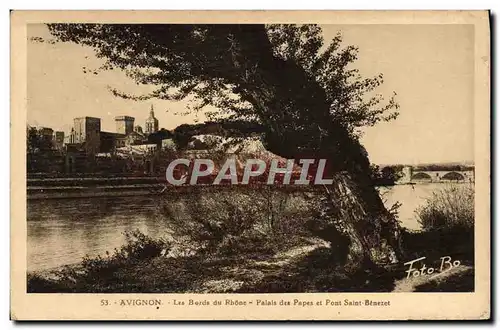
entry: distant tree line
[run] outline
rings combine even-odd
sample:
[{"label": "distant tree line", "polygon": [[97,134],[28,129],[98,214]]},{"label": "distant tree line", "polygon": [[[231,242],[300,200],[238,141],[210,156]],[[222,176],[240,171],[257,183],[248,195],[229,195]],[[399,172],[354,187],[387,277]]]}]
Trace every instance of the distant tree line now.
[{"label": "distant tree line", "polygon": [[474,170],[474,166],[472,165],[458,164],[449,164],[443,163],[445,164],[432,164],[418,165],[413,168],[414,171],[467,171]]}]

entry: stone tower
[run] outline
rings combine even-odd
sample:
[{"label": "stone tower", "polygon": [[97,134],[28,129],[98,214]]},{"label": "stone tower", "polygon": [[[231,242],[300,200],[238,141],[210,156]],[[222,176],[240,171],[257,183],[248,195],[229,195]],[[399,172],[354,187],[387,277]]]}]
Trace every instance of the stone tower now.
[{"label": "stone tower", "polygon": [[135,117],[125,116],[118,116],[116,117],[115,118],[116,128],[116,132],[120,134],[129,135],[133,130]]}]

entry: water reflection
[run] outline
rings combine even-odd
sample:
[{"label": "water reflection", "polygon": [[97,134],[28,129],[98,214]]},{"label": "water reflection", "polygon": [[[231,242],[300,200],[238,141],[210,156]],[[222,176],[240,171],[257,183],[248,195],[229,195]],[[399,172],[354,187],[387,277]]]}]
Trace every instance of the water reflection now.
[{"label": "water reflection", "polygon": [[402,204],[399,210],[399,219],[401,222],[402,226],[412,230],[419,230],[421,227],[418,222],[415,212],[419,207],[425,204],[426,199],[432,196],[432,193],[445,189],[451,185],[462,184],[470,184],[468,183],[424,183],[420,184],[417,184],[413,186],[409,185],[398,185],[390,187],[386,187],[378,188],[387,207],[394,205],[398,201]]},{"label": "water reflection", "polygon": [[165,222],[157,212],[160,202],[159,198],[134,197],[132,198],[104,198],[88,199],[46,200],[28,201],[28,270],[46,269],[80,261],[86,254],[93,255],[102,254],[120,246],[124,243],[123,231],[139,229],[149,235],[157,237],[164,233]]},{"label": "water reflection", "polygon": [[[162,215],[161,210],[165,204],[170,202],[163,197],[143,197],[103,198],[44,200],[28,200],[28,270],[41,270],[78,262],[87,254],[93,256],[104,253],[120,246],[124,243],[123,231],[138,229],[149,235],[156,237],[165,235],[168,223]],[[417,207],[423,204],[433,191],[444,188],[444,184],[419,184],[413,188],[407,185],[402,185],[380,189],[388,207],[398,201],[402,203],[399,213],[402,225],[410,229],[420,229],[414,213]]]}]

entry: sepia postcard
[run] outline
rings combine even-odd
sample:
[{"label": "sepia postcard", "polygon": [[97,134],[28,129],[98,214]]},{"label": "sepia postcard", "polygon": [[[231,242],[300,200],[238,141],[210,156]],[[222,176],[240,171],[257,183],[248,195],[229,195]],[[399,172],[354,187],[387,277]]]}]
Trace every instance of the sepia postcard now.
[{"label": "sepia postcard", "polygon": [[486,11],[11,11],[11,320],[490,320],[490,13]]}]

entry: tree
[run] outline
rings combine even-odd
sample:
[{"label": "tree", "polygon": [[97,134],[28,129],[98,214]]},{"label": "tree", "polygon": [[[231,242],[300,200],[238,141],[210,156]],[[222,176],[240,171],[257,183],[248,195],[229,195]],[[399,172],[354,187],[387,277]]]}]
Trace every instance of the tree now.
[{"label": "tree", "polygon": [[402,170],[403,166],[399,165],[391,166],[386,166],[381,169],[378,165],[371,164],[371,178],[375,185],[394,185],[396,181],[398,181],[403,175]]},{"label": "tree", "polygon": [[149,143],[156,144],[160,146],[161,146],[163,140],[166,139],[172,138],[173,134],[169,131],[163,128],[158,131],[150,134],[147,137],[148,144]]},{"label": "tree", "polygon": [[38,129],[34,127],[27,126],[26,135],[26,142],[27,146],[26,150],[27,162],[26,164],[28,173],[39,172],[46,172],[63,171],[60,156],[60,152],[54,147],[52,135],[50,129],[48,132],[43,128]]},{"label": "tree", "polygon": [[382,179],[387,182],[393,184],[403,176],[402,171],[402,167],[400,166],[387,166],[383,168],[382,167],[381,173]]},{"label": "tree", "polygon": [[27,127],[27,154],[34,154],[42,152],[46,153],[52,151],[53,147],[52,136],[43,135],[41,130],[39,130],[34,127]]},{"label": "tree", "polygon": [[357,58],[357,49],[352,46],[341,48],[342,39],[339,34],[325,47],[321,29],[314,25],[240,25],[116,24],[49,24],[49,30],[57,40],[93,47],[97,56],[106,60],[102,70],[120,68],[139,84],[155,85],[157,90],[147,95],[129,95],[113,89],[114,94],[121,97],[138,100],[153,98],[178,100],[191,96],[197,101],[191,107],[192,111],[199,111],[209,105],[216,109],[210,113],[211,119],[229,122],[239,120],[260,124],[265,128],[262,138],[266,148],[275,154],[289,159],[312,158],[328,159],[327,176],[334,178],[334,183],[325,188],[325,195],[322,199],[323,208],[317,218],[331,230],[346,238],[349,243],[346,268],[356,270],[366,263],[372,264],[388,257],[387,249],[381,249],[382,245],[391,247],[392,254],[400,254],[398,222],[385,208],[370,179],[370,165],[367,153],[358,140],[358,127],[396,118],[398,105],[392,96],[386,103],[381,96],[369,96],[382,82],[382,76],[363,79],[355,69],[350,69],[348,65]]}]

